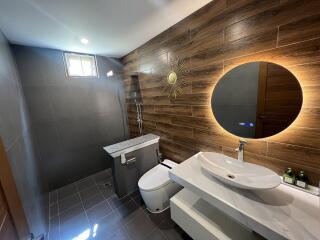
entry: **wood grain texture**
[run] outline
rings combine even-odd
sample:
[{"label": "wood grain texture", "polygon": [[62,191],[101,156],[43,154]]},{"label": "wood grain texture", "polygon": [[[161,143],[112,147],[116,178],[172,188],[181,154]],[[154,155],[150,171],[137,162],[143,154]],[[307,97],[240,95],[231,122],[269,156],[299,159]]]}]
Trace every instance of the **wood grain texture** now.
[{"label": "wood grain texture", "polygon": [[[289,165],[296,171],[301,169],[307,172],[313,185],[318,185],[320,178],[320,77],[320,1],[316,0],[303,1],[299,0],[215,0],[127,55],[123,58],[124,70],[124,86],[126,91],[127,103],[132,103],[131,92],[136,90],[137,86],[133,84],[130,75],[138,74],[139,86],[144,106],[143,117],[145,121],[145,133],[152,132],[161,136],[160,148],[165,156],[179,162],[184,160],[199,151],[216,151],[232,156],[236,156],[234,149],[238,144],[238,138],[228,133],[219,126],[212,114],[211,107],[211,95],[216,83],[223,73],[243,63],[254,61],[267,61],[276,63],[285,67],[295,75],[299,80],[303,90],[303,107],[297,119],[288,129],[272,137],[260,140],[250,140],[245,153],[245,160],[271,168],[281,175]],[[183,59],[189,71],[183,79],[187,83],[183,89],[183,94],[175,99],[169,99],[163,91],[161,80],[166,73],[166,65],[176,58]],[[132,136],[137,136],[138,132],[135,120],[135,108],[130,104],[128,106],[130,131]]]},{"label": "wood grain texture", "polygon": [[320,37],[320,27],[319,29],[320,21],[320,14],[317,14],[292,23],[282,26],[280,26],[279,31],[279,39],[278,43],[280,45],[278,46],[291,44],[297,42]]}]

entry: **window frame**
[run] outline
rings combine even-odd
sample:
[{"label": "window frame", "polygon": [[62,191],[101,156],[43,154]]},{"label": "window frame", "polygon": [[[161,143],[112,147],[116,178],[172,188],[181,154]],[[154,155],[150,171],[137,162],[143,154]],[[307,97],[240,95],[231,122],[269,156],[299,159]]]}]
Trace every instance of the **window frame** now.
[{"label": "window frame", "polygon": [[[82,53],[70,52],[63,52],[63,56],[64,62],[65,67],[66,77],[71,78],[99,78],[98,64],[97,63],[96,55]],[[96,75],[85,76],[77,75],[70,75],[69,72],[69,64],[67,55],[74,55],[82,57],[82,56],[86,57],[90,57],[93,58],[94,64],[96,71]]]}]

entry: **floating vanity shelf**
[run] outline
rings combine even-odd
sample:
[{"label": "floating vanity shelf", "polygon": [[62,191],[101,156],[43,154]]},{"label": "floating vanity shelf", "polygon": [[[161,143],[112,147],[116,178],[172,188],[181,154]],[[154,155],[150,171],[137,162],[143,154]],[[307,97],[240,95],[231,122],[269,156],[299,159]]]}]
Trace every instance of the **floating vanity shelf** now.
[{"label": "floating vanity shelf", "polygon": [[195,240],[199,239],[214,240],[222,239],[253,240],[259,240],[263,238],[225,214],[218,209],[214,207],[204,200],[200,198],[187,189],[183,189],[170,200],[171,212],[171,218],[191,236]]},{"label": "floating vanity shelf", "polygon": [[175,181],[200,198],[206,201],[237,222],[241,223],[249,229],[259,234],[267,239],[278,240],[283,239],[298,240],[304,239],[313,240],[319,240],[320,232],[320,198],[300,190],[281,184],[276,188],[268,190],[258,191],[245,190],[236,188],[226,185],[219,181],[202,169],[197,157],[193,156],[169,172],[171,178]]}]

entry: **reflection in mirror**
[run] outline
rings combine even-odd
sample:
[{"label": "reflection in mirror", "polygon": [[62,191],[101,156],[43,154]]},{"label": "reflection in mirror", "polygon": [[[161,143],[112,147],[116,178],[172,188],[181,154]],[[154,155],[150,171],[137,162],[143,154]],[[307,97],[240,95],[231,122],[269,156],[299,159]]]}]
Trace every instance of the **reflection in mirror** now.
[{"label": "reflection in mirror", "polygon": [[240,137],[251,138],[262,138],[274,135],[284,130],[295,120],[299,113],[302,105],[302,90],[300,84],[293,74],[283,67],[276,64],[265,62],[252,62],[238,66],[227,73],[220,79],[215,88],[212,97],[212,108],[215,118],[222,127],[229,132]]}]

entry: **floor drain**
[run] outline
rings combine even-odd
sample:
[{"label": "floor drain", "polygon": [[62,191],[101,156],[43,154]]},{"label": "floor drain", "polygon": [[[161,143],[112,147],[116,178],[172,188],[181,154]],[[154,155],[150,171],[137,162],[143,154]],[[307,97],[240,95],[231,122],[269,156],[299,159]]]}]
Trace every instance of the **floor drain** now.
[{"label": "floor drain", "polygon": [[113,185],[109,182],[106,182],[104,185],[107,187]]}]

